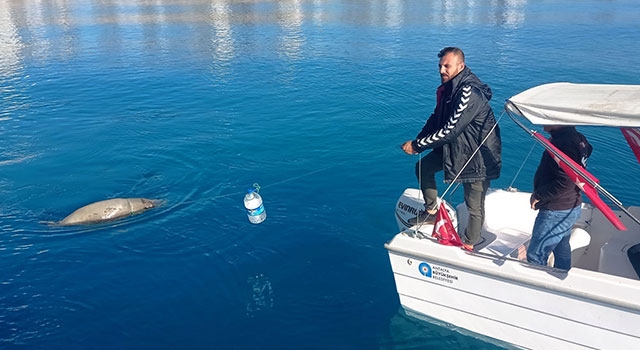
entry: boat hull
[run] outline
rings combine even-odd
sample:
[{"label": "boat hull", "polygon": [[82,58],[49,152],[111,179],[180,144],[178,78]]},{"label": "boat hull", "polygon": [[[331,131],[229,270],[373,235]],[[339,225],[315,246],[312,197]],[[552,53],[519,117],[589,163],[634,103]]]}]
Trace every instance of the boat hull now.
[{"label": "boat hull", "polygon": [[[514,221],[519,205],[511,203],[507,205],[512,210],[501,223],[495,216],[486,221],[500,228],[488,233],[494,235],[483,248],[470,253],[457,247],[441,245],[431,237],[432,226],[420,227],[419,231],[405,230],[397,234],[386,244],[401,305],[410,314],[423,315],[469,331],[523,348],[538,349],[615,349],[636,348],[640,342],[640,280],[575,267],[568,271],[530,264],[517,258],[515,246],[521,245],[531,219],[517,221],[526,223],[526,227],[510,230],[502,224],[507,221]],[[520,204],[527,195],[520,193],[509,194],[501,191],[488,194],[488,204],[498,197],[502,203],[510,198]],[[600,221],[594,216],[586,219],[593,224]],[[592,256],[597,249],[590,247]],[[593,215],[586,209],[584,215]],[[488,234],[486,226],[482,236]]]},{"label": "boat hull", "polygon": [[[637,325],[640,324],[640,307],[635,303],[639,290],[637,286],[621,286],[623,278],[612,276],[583,292],[579,286],[594,282],[588,271],[569,272],[547,271],[530,267],[518,262],[500,261],[467,253],[458,248],[442,246],[448,253],[435,255],[439,249],[424,249],[422,254],[411,254],[395,249],[398,240],[417,240],[400,234],[388,246],[390,259],[401,304],[404,308],[477,333],[522,347],[534,349],[619,348],[635,348],[640,342]],[[422,239],[425,246],[438,244],[433,241]],[[616,298],[607,299],[607,293],[616,291]],[[493,270],[493,274],[482,270]],[[630,302],[619,302],[626,299]]]}]

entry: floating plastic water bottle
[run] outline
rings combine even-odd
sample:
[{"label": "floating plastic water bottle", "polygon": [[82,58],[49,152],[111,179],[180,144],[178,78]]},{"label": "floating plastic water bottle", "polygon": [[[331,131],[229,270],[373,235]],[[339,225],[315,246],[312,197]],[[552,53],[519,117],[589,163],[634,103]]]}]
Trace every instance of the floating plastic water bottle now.
[{"label": "floating plastic water bottle", "polygon": [[244,205],[247,211],[247,215],[250,222],[254,224],[258,224],[262,222],[266,219],[266,212],[263,205],[262,199],[258,192],[260,187],[254,184],[255,188],[248,189],[247,193],[244,198]]}]

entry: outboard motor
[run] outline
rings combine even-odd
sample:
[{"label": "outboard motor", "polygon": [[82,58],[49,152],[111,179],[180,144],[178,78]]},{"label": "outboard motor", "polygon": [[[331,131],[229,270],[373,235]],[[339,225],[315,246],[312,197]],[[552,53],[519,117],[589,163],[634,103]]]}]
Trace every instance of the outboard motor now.
[{"label": "outboard motor", "polygon": [[[409,219],[414,218],[419,214],[425,210],[424,203],[420,190],[408,187],[400,197],[397,202],[395,210],[395,216],[400,232],[413,227],[407,223]],[[452,206],[447,202],[443,200],[449,216],[455,229],[458,230],[458,225],[456,212]],[[426,225],[427,227],[423,227],[423,232],[425,228],[430,231],[432,229],[432,225]]]}]

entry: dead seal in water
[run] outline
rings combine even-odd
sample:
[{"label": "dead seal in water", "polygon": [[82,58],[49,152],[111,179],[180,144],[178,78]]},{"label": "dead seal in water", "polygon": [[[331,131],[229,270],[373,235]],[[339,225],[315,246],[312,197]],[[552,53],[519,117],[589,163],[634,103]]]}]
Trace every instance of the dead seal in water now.
[{"label": "dead seal in water", "polygon": [[56,224],[63,226],[91,224],[116,220],[127,216],[134,215],[155,207],[159,205],[161,201],[142,198],[114,198],[89,204],[78,209]]}]

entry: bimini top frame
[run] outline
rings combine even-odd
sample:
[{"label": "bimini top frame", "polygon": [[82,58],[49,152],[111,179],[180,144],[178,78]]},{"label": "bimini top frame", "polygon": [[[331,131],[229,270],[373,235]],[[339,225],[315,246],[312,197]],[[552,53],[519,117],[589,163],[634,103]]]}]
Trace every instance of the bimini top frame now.
[{"label": "bimini top frame", "polygon": [[[534,87],[509,98],[505,103],[505,110],[514,122],[538,141],[540,137],[535,130],[531,130],[520,121],[518,117],[522,117],[534,124],[543,125],[574,125],[607,126],[626,128],[640,127],[640,85],[614,85],[592,84],[552,83]],[[566,156],[549,145],[543,142],[539,142],[546,149],[561,160],[595,189],[602,194],[635,222],[640,224],[640,220],[634,216],[624,207],[622,203],[601,186],[592,175],[588,174],[584,169],[571,163]]]}]

